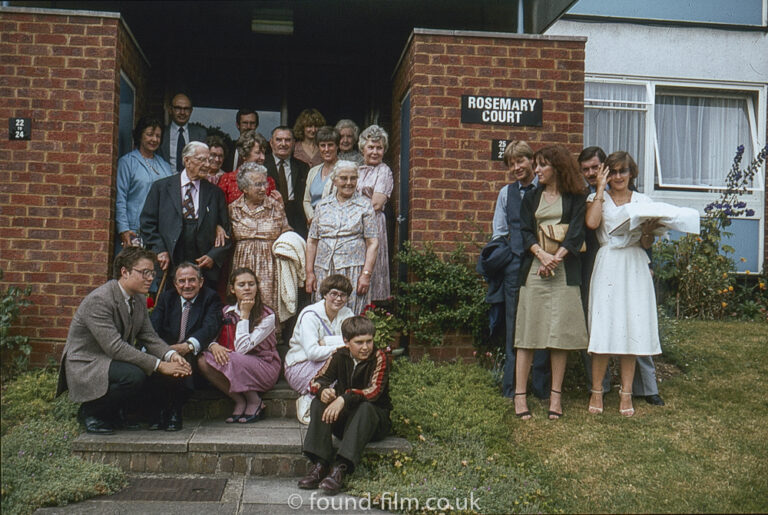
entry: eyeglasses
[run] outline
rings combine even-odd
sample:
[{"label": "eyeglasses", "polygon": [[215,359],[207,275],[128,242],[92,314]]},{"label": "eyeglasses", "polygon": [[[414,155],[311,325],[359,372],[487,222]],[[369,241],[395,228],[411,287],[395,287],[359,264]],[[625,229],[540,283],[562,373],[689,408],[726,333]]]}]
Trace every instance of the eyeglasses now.
[{"label": "eyeglasses", "polygon": [[190,105],[189,107],[183,106],[178,106],[174,105],[173,107],[172,105],[172,109],[177,112],[191,112],[193,108]]},{"label": "eyeglasses", "polygon": [[154,269],[146,269],[142,270],[140,269],[132,268],[132,270],[140,273],[144,279],[148,280],[152,280],[156,277],[156,273]]},{"label": "eyeglasses", "polygon": [[192,156],[190,159],[196,162],[201,163],[202,163],[208,160],[208,157],[198,156]]},{"label": "eyeglasses", "polygon": [[251,186],[255,188],[266,188],[268,184],[269,183],[265,181],[263,182],[255,182],[251,183]]},{"label": "eyeglasses", "polygon": [[359,179],[357,175],[355,176],[337,176],[338,180],[343,183],[348,182],[355,182]]},{"label": "eyeglasses", "polygon": [[624,176],[625,175],[629,175],[630,173],[630,169],[628,168],[623,168],[625,169],[617,170],[610,170],[608,174],[608,176],[620,175]]},{"label": "eyeglasses", "polygon": [[343,300],[350,296],[346,293],[336,290],[331,290],[326,294],[331,298]]},{"label": "eyeglasses", "polygon": [[222,161],[224,158],[223,154],[210,154],[208,159],[210,162],[215,161]]}]

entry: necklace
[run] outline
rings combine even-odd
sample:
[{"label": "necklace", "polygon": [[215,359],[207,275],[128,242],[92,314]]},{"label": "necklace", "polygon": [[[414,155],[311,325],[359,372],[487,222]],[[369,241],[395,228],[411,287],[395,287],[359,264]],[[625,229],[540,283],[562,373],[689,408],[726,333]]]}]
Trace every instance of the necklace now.
[{"label": "necklace", "polygon": [[160,175],[160,174],[155,168],[152,163],[154,160],[154,156],[150,159],[147,158],[142,155],[142,157],[147,167],[153,171],[156,175]]}]

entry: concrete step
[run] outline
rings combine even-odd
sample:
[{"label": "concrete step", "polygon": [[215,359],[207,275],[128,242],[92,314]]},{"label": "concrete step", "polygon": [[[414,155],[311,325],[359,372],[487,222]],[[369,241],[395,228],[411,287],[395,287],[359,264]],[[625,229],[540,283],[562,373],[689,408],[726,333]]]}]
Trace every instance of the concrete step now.
[{"label": "concrete step", "polygon": [[[185,419],[225,419],[232,413],[234,404],[232,400],[219,391],[212,388],[196,390],[185,404],[183,413]],[[293,390],[282,376],[275,387],[262,395],[267,418],[296,418],[295,400],[300,396]]]},{"label": "concrete step", "polygon": [[[307,429],[294,418],[268,418],[252,424],[227,424],[220,420],[185,419],[183,431],[174,432],[141,430],[137,431],[118,431],[114,435],[100,436],[83,433],[72,442],[73,454],[94,462],[114,464],[127,472],[137,473],[238,475],[292,477],[302,476],[307,473],[309,462],[301,453],[301,447]],[[394,451],[409,452],[411,445],[403,438],[389,437],[382,441],[369,444],[365,453],[388,454]]]}]

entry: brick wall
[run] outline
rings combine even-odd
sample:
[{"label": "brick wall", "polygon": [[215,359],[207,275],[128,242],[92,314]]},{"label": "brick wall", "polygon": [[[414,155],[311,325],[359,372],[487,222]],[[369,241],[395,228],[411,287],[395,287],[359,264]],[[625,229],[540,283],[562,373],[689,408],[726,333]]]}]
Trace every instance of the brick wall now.
[{"label": "brick wall", "polygon": [[[0,12],[0,122],[0,161],[4,164],[0,179],[0,266],[5,272],[4,283],[32,287],[32,305],[22,312],[19,332],[30,337],[33,344],[32,363],[44,363],[48,356],[58,357],[65,341],[71,317],[83,297],[107,279],[113,248],[114,175],[116,164],[120,59],[129,62],[136,61],[136,50],[118,16],[113,14],[17,8],[3,8]],[[32,118],[32,141],[8,141],[8,117]]]},{"label": "brick wall", "polygon": [[[496,139],[527,140],[535,150],[549,144],[562,143],[576,154],[582,149],[583,139],[584,52],[585,38],[441,31],[416,29],[405,49],[395,74],[392,109],[393,113],[392,161],[395,177],[400,175],[399,157],[401,148],[400,106],[405,94],[410,90],[409,211],[408,229],[410,241],[417,245],[430,242],[439,253],[448,253],[463,241],[473,258],[490,237],[493,212],[499,189],[510,181],[504,162],[491,161],[491,140]],[[461,122],[461,95],[481,95],[541,98],[544,103],[542,127],[514,127],[495,125],[465,124]],[[411,344],[411,355],[418,357],[426,352],[436,359],[471,359],[471,338],[467,335],[445,335],[443,347],[430,351]]]},{"label": "brick wall", "polygon": [[[409,237],[416,244],[432,242],[438,251],[449,252],[461,241],[483,245],[490,232],[494,205],[500,188],[508,182],[508,174],[504,163],[490,160],[492,139],[520,139],[528,141],[535,150],[547,144],[563,143],[574,153],[581,151],[583,140],[584,38],[485,33],[468,33],[415,29],[395,76],[393,99],[393,156],[399,156],[400,103],[407,90],[411,91],[410,134],[410,204]],[[542,127],[516,127],[460,123],[461,96],[472,94],[542,98],[544,109]],[[399,163],[393,160],[396,177],[399,173]]]}]

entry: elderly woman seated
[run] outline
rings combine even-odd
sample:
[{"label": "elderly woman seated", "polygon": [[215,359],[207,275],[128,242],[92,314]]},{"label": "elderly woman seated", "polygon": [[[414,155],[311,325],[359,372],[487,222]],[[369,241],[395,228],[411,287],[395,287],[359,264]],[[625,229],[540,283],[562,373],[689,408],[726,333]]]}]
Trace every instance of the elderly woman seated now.
[{"label": "elderly woman seated", "polygon": [[345,346],[340,330],[342,322],[354,314],[345,304],[352,291],[352,285],[346,276],[335,274],[326,278],[320,286],[321,300],[304,308],[299,315],[290,342],[290,346],[285,358],[285,377],[290,387],[301,395],[297,400],[297,416],[300,422],[308,425],[311,401],[314,396],[309,393],[310,382],[317,374],[337,348]]},{"label": "elderly woman seated", "polygon": [[333,179],[336,192],[321,200],[317,205],[308,236],[306,251],[306,293],[315,293],[315,301],[321,300],[315,288],[327,277],[337,273],[346,276],[354,287],[347,304],[355,314],[360,314],[370,299],[371,274],[375,264],[379,242],[374,210],[369,200],[356,192],[358,173],[356,163],[348,161],[338,161],[333,172]]},{"label": "elderly woman seated", "polygon": [[228,206],[235,246],[232,269],[245,267],[253,270],[258,278],[264,304],[276,311],[278,290],[275,257],[272,252],[272,245],[282,233],[292,230],[288,223],[282,202],[266,195],[268,185],[266,168],[253,162],[247,162],[241,166],[237,174],[237,183],[243,195]]}]

